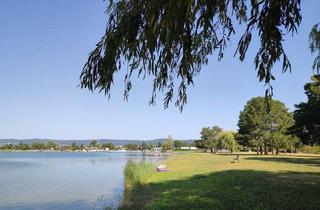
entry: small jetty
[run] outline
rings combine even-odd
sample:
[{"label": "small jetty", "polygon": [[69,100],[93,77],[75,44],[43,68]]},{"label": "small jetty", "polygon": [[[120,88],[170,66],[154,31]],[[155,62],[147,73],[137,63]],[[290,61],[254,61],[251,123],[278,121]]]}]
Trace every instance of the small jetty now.
[{"label": "small jetty", "polygon": [[162,152],[158,150],[153,151],[151,150],[147,150],[143,151],[143,154],[146,156],[170,156],[172,155],[171,151],[169,152],[170,151],[164,152]]}]

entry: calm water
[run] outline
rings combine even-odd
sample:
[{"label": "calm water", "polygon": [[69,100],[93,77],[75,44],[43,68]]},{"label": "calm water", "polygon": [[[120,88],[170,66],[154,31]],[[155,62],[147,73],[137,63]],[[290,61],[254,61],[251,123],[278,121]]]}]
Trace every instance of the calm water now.
[{"label": "calm water", "polygon": [[[88,153],[40,152],[0,152],[0,209],[21,209],[25,210],[30,209],[101,209],[105,206],[116,206],[121,200],[123,192],[123,171],[125,164],[129,159],[139,161],[146,158],[140,153],[118,153],[106,152]],[[156,159],[148,157],[147,160],[155,161]]]}]

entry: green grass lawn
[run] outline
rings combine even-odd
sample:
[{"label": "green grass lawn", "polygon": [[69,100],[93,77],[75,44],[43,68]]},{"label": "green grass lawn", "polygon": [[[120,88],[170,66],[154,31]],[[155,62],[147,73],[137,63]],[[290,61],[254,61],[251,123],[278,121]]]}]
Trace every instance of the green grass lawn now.
[{"label": "green grass lawn", "polygon": [[208,153],[193,153],[180,155],[169,158],[166,162],[169,172],[155,173],[146,179],[145,184],[137,186],[126,192],[122,209],[247,209],[315,209],[320,209],[320,156],[305,156],[301,155],[289,156],[274,156],[240,155],[240,162],[235,163],[231,163],[232,158],[236,155],[216,155]]}]

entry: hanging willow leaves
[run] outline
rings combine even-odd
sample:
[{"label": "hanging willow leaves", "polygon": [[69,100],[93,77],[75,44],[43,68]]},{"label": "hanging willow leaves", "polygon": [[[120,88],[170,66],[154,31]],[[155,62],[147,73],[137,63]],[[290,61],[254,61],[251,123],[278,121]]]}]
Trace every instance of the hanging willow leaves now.
[{"label": "hanging willow leaves", "polygon": [[171,101],[175,100],[175,105],[181,109],[187,102],[187,87],[193,84],[194,77],[198,75],[202,66],[208,63],[208,56],[216,52],[219,60],[223,58],[225,49],[235,31],[234,24],[245,24],[246,30],[239,42],[235,55],[243,60],[253,37],[254,30],[258,32],[260,46],[254,61],[259,80],[269,84],[274,78],[271,70],[276,62],[282,61],[282,71],[291,70],[291,66],[282,46],[284,34],[295,33],[301,21],[300,0],[253,0],[249,1],[241,0],[122,0],[113,1],[109,0],[107,11],[108,19],[105,34],[98,43],[95,49],[91,52],[80,76],[82,88],[86,88],[92,91],[97,90],[102,91],[109,96],[115,73],[120,70],[122,63],[128,63],[128,72],[124,80],[125,86],[124,97],[127,98],[132,87],[131,77],[135,71],[141,77],[149,76],[153,78],[153,87],[150,104],[155,104],[157,92],[165,92],[164,99],[164,108],[168,107]]},{"label": "hanging willow leaves", "polygon": [[320,23],[319,23],[315,25],[314,26],[311,31],[309,35],[310,49],[312,54],[316,54],[316,56],[313,63],[313,69],[316,70],[316,71],[319,76],[320,72]]}]

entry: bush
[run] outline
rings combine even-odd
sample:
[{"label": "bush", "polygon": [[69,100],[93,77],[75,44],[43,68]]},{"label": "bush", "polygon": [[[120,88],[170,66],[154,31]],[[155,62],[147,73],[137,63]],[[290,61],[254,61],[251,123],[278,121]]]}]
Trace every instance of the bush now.
[{"label": "bush", "polygon": [[301,152],[306,153],[320,154],[320,146],[304,146],[301,148]]},{"label": "bush", "polygon": [[125,184],[126,188],[129,188],[133,186],[134,185],[140,185],[150,176],[154,173],[155,173],[155,163],[148,162],[142,161],[143,162],[138,162],[128,161],[126,165],[124,170],[124,174]]}]

